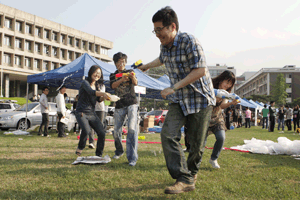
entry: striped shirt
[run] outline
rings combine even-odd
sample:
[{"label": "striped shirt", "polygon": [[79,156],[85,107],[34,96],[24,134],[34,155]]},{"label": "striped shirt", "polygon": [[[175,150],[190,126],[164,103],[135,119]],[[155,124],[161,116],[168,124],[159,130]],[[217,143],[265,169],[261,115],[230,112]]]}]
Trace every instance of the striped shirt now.
[{"label": "striped shirt", "polygon": [[197,39],[192,35],[185,33],[178,32],[174,40],[172,47],[168,48],[161,45],[161,50],[159,58],[161,63],[162,63],[166,66],[168,75],[172,86],[183,79],[194,69],[201,68],[205,68],[206,74],[194,82],[180,89],[176,90],[175,95],[170,95],[171,100],[176,103],[179,103],[185,116],[189,114],[198,113],[200,110],[205,108],[210,105],[215,106],[216,102],[213,87],[212,81],[208,70],[206,64],[205,56],[201,45]]}]

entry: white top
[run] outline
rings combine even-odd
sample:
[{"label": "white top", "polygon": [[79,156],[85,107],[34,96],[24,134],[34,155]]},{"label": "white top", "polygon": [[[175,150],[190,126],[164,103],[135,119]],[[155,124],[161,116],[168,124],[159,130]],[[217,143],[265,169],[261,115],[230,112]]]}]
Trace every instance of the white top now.
[{"label": "white top", "polygon": [[[41,109],[41,113],[49,113],[49,106],[47,98],[47,96],[43,93],[41,96],[39,101]],[[45,108],[47,107],[48,109]]]},{"label": "white top", "polygon": [[66,116],[66,109],[64,95],[59,92],[57,96],[56,97],[57,109],[57,113],[60,113],[64,116]]},{"label": "white top", "polygon": [[[105,105],[104,101],[100,102],[97,101],[95,107],[95,111],[101,111],[108,112],[108,106],[105,106]],[[100,87],[100,91],[103,92],[105,92],[105,86],[104,83],[102,87]]]}]

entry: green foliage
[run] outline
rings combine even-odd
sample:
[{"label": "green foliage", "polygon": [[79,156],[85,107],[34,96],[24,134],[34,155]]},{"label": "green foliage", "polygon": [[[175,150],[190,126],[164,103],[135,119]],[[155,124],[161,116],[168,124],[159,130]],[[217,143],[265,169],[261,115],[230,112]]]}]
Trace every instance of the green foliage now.
[{"label": "green foliage", "polygon": [[[18,104],[21,106],[25,104],[26,104],[26,98],[18,97],[10,97],[12,98],[1,97],[0,99],[11,100],[16,100],[17,101],[17,105]],[[31,103],[30,99],[29,101],[28,99],[28,103]]]},{"label": "green foliage", "polygon": [[281,73],[277,75],[275,84],[273,86],[272,84],[272,88],[271,92],[272,98],[276,103],[278,105],[285,105],[286,103],[286,99],[288,95],[285,89],[289,87],[285,80],[284,74]]},{"label": "green foliage", "polygon": [[148,75],[152,77],[157,79],[158,78],[161,76],[165,75],[167,73],[167,69],[166,69],[165,65],[162,65],[162,66],[154,68],[149,69],[147,73]]},{"label": "green foliage", "polygon": [[300,105],[300,97],[298,98],[293,100],[292,104],[293,106],[296,105]]},{"label": "green foliage", "polygon": [[[221,168],[217,170],[212,168],[209,162],[212,149],[205,149],[201,165],[198,174],[195,191],[174,195],[164,195],[164,188],[176,182],[168,173],[161,144],[139,144],[138,149],[139,158],[136,167],[130,167],[125,154],[118,160],[112,159],[111,163],[100,165],[70,165],[77,157],[75,153],[78,142],[77,136],[72,133],[66,138],[58,138],[56,131],[50,130],[51,137],[39,137],[36,132],[31,132],[32,136],[24,136],[4,135],[0,131],[0,168],[1,186],[0,199],[123,199],[231,199],[299,199],[300,164],[298,160],[286,155],[269,155],[245,153],[227,150],[222,151],[218,160]],[[244,144],[244,140],[249,140],[253,137],[259,139],[276,141],[278,137],[286,137],[291,140],[298,140],[300,135],[289,132],[279,133],[276,129],[273,134],[260,127],[242,128],[227,131],[224,147],[230,147]],[[113,156],[115,149],[114,142],[106,141],[103,155]],[[160,142],[160,134],[139,134],[146,137],[145,141]],[[95,149],[84,148],[82,156],[95,156]],[[207,139],[207,146],[212,148],[216,140],[214,135],[210,135]],[[107,135],[106,139],[113,139],[113,135]],[[183,138],[180,143],[184,143]],[[185,153],[186,158],[189,153]]]},{"label": "green foliage", "polygon": [[70,111],[71,109],[73,104],[69,103],[67,103],[66,106]]}]

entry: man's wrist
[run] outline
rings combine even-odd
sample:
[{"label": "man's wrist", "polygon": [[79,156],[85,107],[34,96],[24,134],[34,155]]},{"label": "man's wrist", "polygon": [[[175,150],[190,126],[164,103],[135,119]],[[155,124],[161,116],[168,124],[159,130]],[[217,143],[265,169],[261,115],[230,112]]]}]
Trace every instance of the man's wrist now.
[{"label": "man's wrist", "polygon": [[179,89],[175,88],[175,86],[173,86],[170,88],[174,90],[175,91]]}]

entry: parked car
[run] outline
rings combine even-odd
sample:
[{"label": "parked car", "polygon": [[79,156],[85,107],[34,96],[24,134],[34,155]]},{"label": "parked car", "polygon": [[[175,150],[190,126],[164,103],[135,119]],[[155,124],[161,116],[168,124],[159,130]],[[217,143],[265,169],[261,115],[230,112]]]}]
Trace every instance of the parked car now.
[{"label": "parked car", "polygon": [[156,110],[148,112],[145,116],[145,118],[151,115],[156,117],[154,119],[154,124],[160,126],[162,126],[164,122],[166,116],[168,112],[168,110]]},{"label": "parked car", "polygon": [[[39,102],[36,102],[28,104],[27,115],[27,124],[25,123],[26,115],[26,104],[19,108],[14,111],[3,113],[0,114],[0,129],[3,130],[14,129],[25,130],[31,127],[36,125],[40,125],[42,120],[42,116]],[[56,103],[49,102],[49,127],[57,126],[56,125],[56,116],[57,112]]]},{"label": "parked car", "polygon": [[15,103],[18,101],[12,100],[0,100],[0,113],[6,112],[10,112],[15,110],[21,106]]}]

